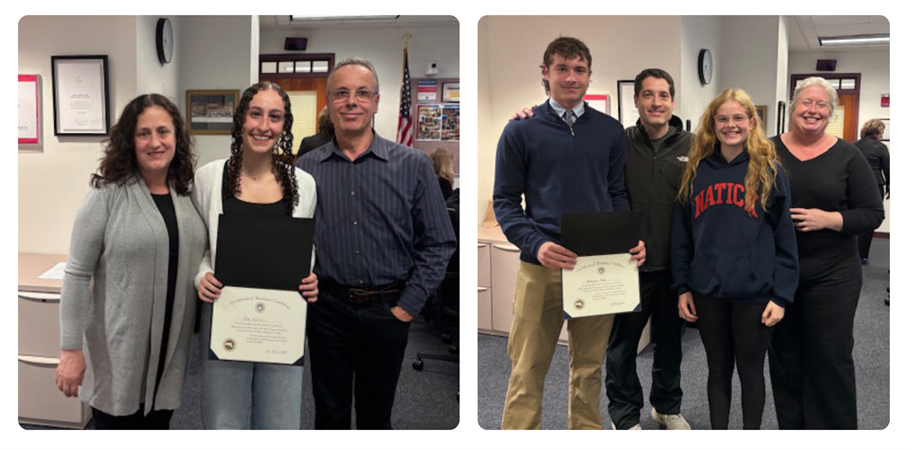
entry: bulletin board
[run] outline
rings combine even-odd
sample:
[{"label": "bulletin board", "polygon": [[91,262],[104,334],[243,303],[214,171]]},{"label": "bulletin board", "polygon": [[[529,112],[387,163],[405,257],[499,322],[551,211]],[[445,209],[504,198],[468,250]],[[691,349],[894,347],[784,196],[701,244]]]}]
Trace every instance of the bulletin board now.
[{"label": "bulletin board", "polygon": [[[460,172],[459,152],[460,142],[460,107],[457,87],[459,82],[459,78],[443,78],[421,79],[411,78],[412,116],[416,125],[413,147],[429,155],[439,148],[446,148],[453,152],[454,159],[454,171],[457,176]],[[435,89],[431,88],[435,83]]]}]

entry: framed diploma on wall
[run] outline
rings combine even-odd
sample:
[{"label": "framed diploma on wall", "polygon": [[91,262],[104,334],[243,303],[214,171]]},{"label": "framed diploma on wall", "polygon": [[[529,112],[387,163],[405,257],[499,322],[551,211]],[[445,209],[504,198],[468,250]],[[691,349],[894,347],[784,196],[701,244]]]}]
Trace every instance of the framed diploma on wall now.
[{"label": "framed diploma on wall", "polygon": [[18,77],[18,144],[32,146],[41,144],[41,79],[40,75],[27,75],[20,74]]},{"label": "framed diploma on wall", "polygon": [[110,125],[109,106],[108,55],[87,55],[85,56],[51,56],[54,117],[54,135],[61,136],[94,135],[104,136],[109,134]]}]

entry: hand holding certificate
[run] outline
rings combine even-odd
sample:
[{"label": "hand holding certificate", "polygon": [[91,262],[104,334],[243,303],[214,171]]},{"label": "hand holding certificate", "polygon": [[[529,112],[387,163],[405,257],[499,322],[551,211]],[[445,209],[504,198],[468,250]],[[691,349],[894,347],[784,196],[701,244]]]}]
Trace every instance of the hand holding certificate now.
[{"label": "hand holding certificate", "polygon": [[213,309],[210,357],[226,360],[302,365],[303,359],[307,303],[298,291],[298,286],[309,272],[314,229],[314,220],[285,217],[254,217],[221,215],[219,219],[218,250],[216,256],[216,278],[224,285],[219,299],[214,302]]},{"label": "hand holding certificate", "polygon": [[641,214],[634,212],[607,212],[603,213],[568,213],[563,215],[562,226],[562,241],[564,246],[578,255],[574,270],[562,269],[562,289],[565,317],[571,318],[629,312],[640,310],[640,300],[637,261],[630,260],[629,249],[637,245]]}]

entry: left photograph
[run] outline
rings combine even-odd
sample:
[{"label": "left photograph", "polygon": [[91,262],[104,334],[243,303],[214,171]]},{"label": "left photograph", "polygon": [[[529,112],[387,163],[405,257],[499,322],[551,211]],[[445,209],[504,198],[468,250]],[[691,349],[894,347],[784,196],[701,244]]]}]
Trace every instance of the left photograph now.
[{"label": "left photograph", "polygon": [[459,23],[453,16],[282,16],[25,16],[19,22],[18,267],[18,422],[25,429],[454,429],[459,423],[459,276],[458,249],[460,109],[459,96]]}]

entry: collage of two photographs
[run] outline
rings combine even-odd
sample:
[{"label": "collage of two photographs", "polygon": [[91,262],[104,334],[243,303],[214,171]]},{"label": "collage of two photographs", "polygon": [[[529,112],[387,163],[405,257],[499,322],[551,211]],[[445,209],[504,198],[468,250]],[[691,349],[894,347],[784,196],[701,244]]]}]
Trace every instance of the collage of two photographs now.
[{"label": "collage of two photographs", "polygon": [[[890,425],[890,22],[885,16],[484,16],[476,23],[476,61],[462,61],[464,24],[455,16],[29,16],[18,20],[18,424],[23,430],[110,429],[552,430],[885,429]],[[462,363],[475,368],[466,384]]]}]

